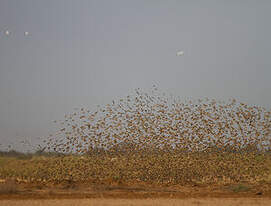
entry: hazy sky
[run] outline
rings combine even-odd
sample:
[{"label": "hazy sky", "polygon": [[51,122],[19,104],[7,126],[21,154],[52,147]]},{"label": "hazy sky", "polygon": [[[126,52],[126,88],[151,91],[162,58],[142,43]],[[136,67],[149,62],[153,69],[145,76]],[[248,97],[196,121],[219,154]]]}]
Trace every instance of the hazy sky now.
[{"label": "hazy sky", "polygon": [[[98,104],[103,104],[127,95],[136,88],[149,89],[154,83],[162,90],[184,98],[194,98],[208,97],[226,100],[232,97],[247,103],[271,108],[271,40],[271,0],[207,0],[203,1],[189,0],[106,0],[0,0],[0,142],[5,148],[7,144],[29,137],[34,143],[35,138],[48,135],[53,129],[52,120],[62,119],[76,107],[94,108]],[[184,56],[176,57],[177,50],[184,50]],[[4,35],[7,29],[11,32],[9,36]],[[28,36],[23,35],[25,31],[29,32]]]}]

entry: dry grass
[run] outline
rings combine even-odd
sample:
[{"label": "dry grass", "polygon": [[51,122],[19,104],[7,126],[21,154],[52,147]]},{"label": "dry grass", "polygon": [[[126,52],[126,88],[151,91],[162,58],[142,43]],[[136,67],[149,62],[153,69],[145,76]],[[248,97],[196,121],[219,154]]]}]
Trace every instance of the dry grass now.
[{"label": "dry grass", "polygon": [[0,205],[11,206],[25,206],[23,205],[32,206],[40,206],[44,205],[48,206],[55,205],[63,206],[61,205],[70,206],[82,206],[86,205],[105,206],[139,206],[137,205],[144,206],[202,206],[206,205],[211,206],[221,205],[226,206],[269,206],[271,203],[271,199],[247,198],[239,198],[235,199],[231,198],[205,198],[203,199],[82,199],[56,200],[58,199],[50,200],[0,200]]},{"label": "dry grass", "polygon": [[228,188],[234,192],[238,192],[236,193],[241,192],[246,192],[250,190],[250,187],[242,184],[237,184],[239,185],[232,185]]}]

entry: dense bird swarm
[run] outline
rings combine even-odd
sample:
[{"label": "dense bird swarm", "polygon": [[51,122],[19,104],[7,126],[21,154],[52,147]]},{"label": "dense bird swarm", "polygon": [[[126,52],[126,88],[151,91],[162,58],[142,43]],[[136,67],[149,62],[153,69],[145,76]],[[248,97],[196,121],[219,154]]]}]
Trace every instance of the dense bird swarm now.
[{"label": "dense bird swarm", "polygon": [[182,103],[179,99],[161,94],[154,86],[151,91],[146,93],[137,89],[134,94],[118,101],[114,101],[104,107],[99,107],[97,111],[91,112],[83,108],[75,110],[72,114],[65,116],[65,120],[60,123],[61,127],[55,135],[51,135],[44,143],[48,152],[54,152],[58,155],[48,156],[34,156],[29,160],[0,158],[0,178],[15,178],[19,181],[63,183],[61,182],[82,182],[102,184],[110,184],[123,183],[128,184],[141,183],[169,185],[178,184],[223,184],[245,182],[253,184],[261,183],[271,183],[271,158],[270,154],[271,118],[271,112],[261,107],[251,106],[232,100],[226,103],[207,99]]},{"label": "dense bird swarm", "polygon": [[80,183],[104,185],[123,184],[129,185],[142,184],[151,184],[169,186],[177,184],[182,185],[201,184],[205,185],[216,184],[237,184],[241,182],[256,185],[261,183],[262,187],[268,186],[270,191],[271,175],[271,159],[269,154],[243,153],[220,153],[216,152],[206,153],[198,152],[200,153],[185,153],[171,154],[167,153],[151,154],[150,153],[142,155],[134,154],[105,154],[52,156],[48,157],[42,156],[35,156],[30,159],[0,158],[0,179],[14,179],[19,182],[31,182],[41,184],[45,184]]},{"label": "dense bird swarm", "polygon": [[56,135],[52,135],[45,141],[48,150],[63,153],[87,153],[95,151],[111,152],[135,152],[139,153],[148,150],[157,151],[178,152],[182,151],[193,152],[213,150],[222,151],[247,151],[254,150],[263,151],[270,150],[271,140],[271,112],[261,107],[248,105],[240,103],[233,99],[228,102],[219,102],[214,100],[204,99],[183,103],[175,97],[168,97],[164,94],[160,94],[155,85],[150,92],[146,93],[137,88],[135,94],[111,103],[101,108],[94,112],[82,108],[77,110],[70,115],[66,115],[64,121],[60,123],[62,127]]}]

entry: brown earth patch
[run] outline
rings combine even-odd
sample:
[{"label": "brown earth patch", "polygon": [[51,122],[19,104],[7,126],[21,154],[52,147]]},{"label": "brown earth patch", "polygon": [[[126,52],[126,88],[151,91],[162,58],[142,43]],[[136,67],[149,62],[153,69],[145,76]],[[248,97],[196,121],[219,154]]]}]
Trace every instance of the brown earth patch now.
[{"label": "brown earth patch", "polygon": [[[70,186],[66,184],[52,185],[43,185],[22,183],[12,187],[15,192],[4,192],[0,194],[0,200],[9,199],[63,199],[86,198],[122,198],[131,199],[138,198],[142,199],[151,198],[176,198],[180,199],[187,198],[260,198],[271,198],[271,185],[266,184],[264,185],[244,185],[240,184],[236,185],[208,185],[174,186],[166,187],[151,185],[119,185],[77,184],[74,183]],[[4,184],[1,184],[3,189]]]}]

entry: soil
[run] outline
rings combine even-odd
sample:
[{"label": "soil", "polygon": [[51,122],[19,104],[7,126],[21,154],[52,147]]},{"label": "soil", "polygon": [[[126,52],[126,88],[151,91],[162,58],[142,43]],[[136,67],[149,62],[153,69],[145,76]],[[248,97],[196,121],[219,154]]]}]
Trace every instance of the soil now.
[{"label": "soil", "polygon": [[47,199],[25,200],[0,200],[0,205],[7,206],[50,206],[54,205],[63,206],[85,206],[89,205],[98,206],[142,206],[175,206],[179,205],[186,206],[205,206],[203,205],[214,206],[220,205],[227,206],[271,206],[271,199],[263,198],[200,198],[194,199],[196,198],[176,199],[172,198],[170,199],[164,198],[160,198],[150,199],[152,198],[144,199],[122,199],[116,198],[118,199],[98,198],[93,198],[91,199]]},{"label": "soil", "polygon": [[196,198],[266,198],[271,199],[271,185],[256,185],[252,186],[248,185],[230,185],[199,185],[179,186],[179,185],[167,187],[163,187],[155,185],[102,185],[94,184],[90,185],[84,184],[72,184],[46,185],[23,183],[19,184],[16,184],[16,189],[6,192],[0,193],[0,200],[23,199],[25,200],[30,199],[77,199],[90,198],[117,199],[121,198],[130,199],[140,198],[138,199],[155,198],[175,198],[179,199]]}]

